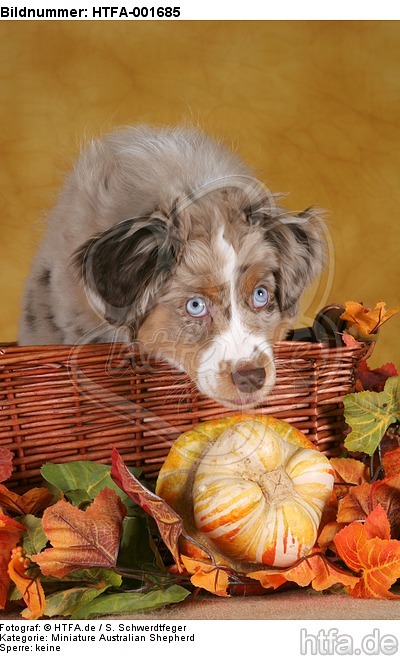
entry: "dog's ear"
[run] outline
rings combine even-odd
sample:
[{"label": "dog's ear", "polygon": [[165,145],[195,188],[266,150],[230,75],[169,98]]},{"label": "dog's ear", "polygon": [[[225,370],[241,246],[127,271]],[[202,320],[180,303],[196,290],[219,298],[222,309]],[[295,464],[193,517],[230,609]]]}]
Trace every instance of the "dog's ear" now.
[{"label": "dog's ear", "polygon": [[143,320],[155,297],[168,278],[177,261],[179,250],[179,238],[173,227],[161,213],[156,212],[149,217],[125,220],[83,244],[74,255],[73,261],[83,279],[87,296],[95,310],[110,323],[117,326],[129,326],[133,336]]},{"label": "dog's ear", "polygon": [[280,310],[290,317],[294,317],[298,310],[298,302],[302,293],[310,282],[322,272],[325,259],[325,239],[322,219],[323,211],[312,207],[297,215],[291,215],[277,212],[277,214],[270,222],[266,221],[266,238],[274,247],[278,263],[278,267],[274,273],[277,286],[276,295]]}]

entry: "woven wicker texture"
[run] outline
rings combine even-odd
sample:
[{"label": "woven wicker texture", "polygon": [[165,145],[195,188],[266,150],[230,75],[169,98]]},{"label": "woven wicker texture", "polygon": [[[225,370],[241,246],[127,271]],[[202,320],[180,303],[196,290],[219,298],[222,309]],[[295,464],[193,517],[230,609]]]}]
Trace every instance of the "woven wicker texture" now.
[{"label": "woven wicker texture", "polygon": [[[234,412],[199,394],[187,376],[164,362],[156,362],[141,355],[126,344],[102,344],[84,346],[20,347],[5,344],[0,349],[0,446],[5,446],[15,453],[13,477],[8,482],[12,488],[23,489],[40,481],[40,468],[43,463],[87,460],[110,463],[110,445],[117,447],[127,464],[140,467],[148,479],[156,476],[173,442],[179,434],[202,421],[228,415]],[[274,347],[277,376],[276,386],[263,404],[249,413],[269,414],[293,424],[304,432],[317,448],[328,455],[337,454],[343,441],[344,423],[342,397],[353,389],[356,363],[369,355],[368,347],[356,343],[354,347],[330,348],[319,343],[279,342]]]}]

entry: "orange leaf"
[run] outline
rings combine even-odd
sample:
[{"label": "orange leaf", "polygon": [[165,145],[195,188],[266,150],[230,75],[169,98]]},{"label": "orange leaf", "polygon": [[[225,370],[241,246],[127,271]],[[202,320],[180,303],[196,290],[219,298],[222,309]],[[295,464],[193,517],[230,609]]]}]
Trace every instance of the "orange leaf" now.
[{"label": "orange leaf", "polygon": [[192,540],[188,540],[183,537],[179,538],[179,551],[180,555],[184,555],[190,558],[198,560],[204,560],[206,559],[211,560],[209,556],[205,550],[200,547],[200,544]]},{"label": "orange leaf", "polygon": [[279,587],[283,583],[289,581],[295,583],[301,587],[305,587],[311,584],[314,589],[320,591],[325,590],[336,584],[340,584],[347,587],[353,587],[358,583],[358,578],[335,566],[322,554],[318,552],[304,558],[296,565],[288,569],[272,571],[273,570],[253,572],[247,575],[250,578],[254,578],[260,581],[264,587]]},{"label": "orange leaf", "polygon": [[378,504],[375,508],[374,511],[369,514],[364,523],[364,527],[367,539],[369,539],[377,537],[383,540],[390,540],[391,534],[388,517],[382,505]]},{"label": "orange leaf", "polygon": [[390,477],[375,482],[371,484],[365,483],[351,489],[348,495],[339,501],[339,506],[337,520],[340,523],[349,523],[358,520],[364,520],[379,504],[382,505],[387,514],[391,529],[392,538],[398,539],[400,535],[400,473],[396,476]]},{"label": "orange leaf", "polygon": [[314,589],[320,591],[325,590],[331,587],[335,584],[340,584],[351,588],[355,586],[357,582],[357,578],[332,564],[324,555],[317,553],[309,557],[304,558],[297,566],[285,573],[286,579],[294,582],[303,587],[311,584]]},{"label": "orange leaf", "polygon": [[318,535],[320,535],[326,525],[330,524],[336,520],[338,505],[337,497],[335,493],[335,487],[331,493],[330,497],[323,511],[320,523],[318,530]]},{"label": "orange leaf", "polygon": [[150,491],[137,479],[129,472],[117,450],[114,447],[112,455],[112,466],[110,474],[112,479],[124,492],[148,514],[153,518],[156,523],[163,541],[171,553],[179,569],[182,569],[179,545],[179,539],[182,537],[192,543],[204,553],[205,549],[186,533],[183,526],[183,519],[167,504],[165,500]]},{"label": "orange leaf", "polygon": [[47,507],[54,497],[49,491],[44,488],[33,488],[24,494],[20,495],[7,489],[5,486],[0,484],[0,507],[12,513],[21,514],[35,514]]},{"label": "orange leaf", "polygon": [[196,587],[202,588],[218,596],[228,597],[227,588],[228,588],[229,580],[227,572],[210,563],[197,560],[182,555],[181,558],[187,572],[191,574],[191,583]]},{"label": "orange leaf", "polygon": [[330,462],[335,472],[335,483],[346,483],[350,485],[359,485],[369,480],[369,469],[365,464],[352,458],[331,458]]},{"label": "orange leaf", "polygon": [[7,568],[10,557],[11,551],[20,540],[25,530],[24,526],[10,517],[0,514],[0,609],[4,609],[6,603],[10,581],[7,572]]},{"label": "orange leaf", "polygon": [[112,489],[105,488],[98,495],[91,505],[84,511],[64,501],[59,501],[44,512],[42,523],[45,534],[53,546],[32,557],[32,561],[38,563],[43,573],[60,578],[76,569],[99,567],[111,568],[115,566],[122,532],[122,522],[126,514],[126,509],[119,497]]},{"label": "orange leaf", "polygon": [[384,468],[385,472],[385,476],[388,478],[397,475],[400,471],[400,447],[390,451],[386,452],[383,456],[382,460],[382,464]]},{"label": "orange leaf", "polygon": [[[349,494],[352,487],[357,486],[369,480],[369,470],[366,465],[352,458],[332,458],[330,461],[334,469],[334,473],[335,481],[333,490],[333,494],[336,499],[336,508],[334,517],[329,517],[333,521],[337,519],[338,503]],[[321,521],[322,529],[324,524]],[[331,505],[334,506],[331,500]],[[337,521],[341,522],[341,519]]]},{"label": "orange leaf", "polygon": [[347,496],[339,500],[337,519],[339,523],[349,524],[354,521],[364,520],[367,516],[371,509],[370,506],[369,501],[371,485],[367,483],[366,483],[351,489]]},{"label": "orange leaf", "polygon": [[20,547],[13,550],[13,554],[8,566],[8,573],[10,578],[15,584],[18,589],[21,593],[26,604],[30,612],[24,615],[27,619],[36,619],[42,616],[45,608],[45,598],[43,589],[40,581],[37,576],[33,578],[27,575],[26,571],[30,563],[29,559],[25,558],[23,550]]},{"label": "orange leaf", "polygon": [[253,579],[258,580],[264,588],[268,589],[270,588],[277,589],[288,582],[288,581],[284,574],[279,573],[279,569],[277,572],[269,570],[261,570],[249,573],[246,577]]},{"label": "orange leaf", "polygon": [[360,336],[367,337],[373,333],[389,319],[400,311],[400,307],[396,307],[390,310],[386,310],[386,303],[382,301],[377,303],[373,310],[369,310],[359,303],[353,301],[345,302],[345,311],[340,318],[346,320],[356,331]]},{"label": "orange leaf", "polygon": [[334,550],[334,546],[333,542],[334,538],[339,531],[345,526],[345,524],[341,524],[336,521],[331,521],[324,526],[317,540],[318,544],[323,550],[328,549]]},{"label": "orange leaf", "polygon": [[4,481],[10,477],[12,472],[12,463],[13,455],[11,451],[5,447],[0,447],[0,481]]},{"label": "orange leaf", "polygon": [[382,507],[377,506],[366,521],[364,526],[361,522],[354,522],[340,531],[334,539],[338,554],[349,568],[353,571],[361,574],[359,582],[350,590],[350,594],[355,597],[367,598],[396,599],[400,598],[390,592],[390,588],[400,576],[400,541],[383,538],[380,535],[388,535],[388,520]]}]

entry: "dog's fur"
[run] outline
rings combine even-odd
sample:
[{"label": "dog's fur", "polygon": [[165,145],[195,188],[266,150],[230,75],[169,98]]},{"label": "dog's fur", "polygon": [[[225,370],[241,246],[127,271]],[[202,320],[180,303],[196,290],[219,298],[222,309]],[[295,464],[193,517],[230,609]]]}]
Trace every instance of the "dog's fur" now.
[{"label": "dog's fur", "polygon": [[[150,353],[169,360],[189,374],[199,390],[230,407],[249,407],[259,402],[270,392],[275,380],[272,344],[286,335],[296,316],[299,298],[306,285],[322,270],[324,238],[318,211],[312,208],[296,216],[276,205],[276,198],[257,181],[246,165],[224,147],[195,129],[157,129],[141,126],[119,131],[89,145],[76,163],[49,218],[48,229],[35,260],[25,289],[19,338],[20,344],[47,344],[131,340]],[[204,316],[191,316],[186,305],[193,297],[205,304]],[[263,308],[256,305],[253,291],[260,287],[268,291],[269,301]]]}]

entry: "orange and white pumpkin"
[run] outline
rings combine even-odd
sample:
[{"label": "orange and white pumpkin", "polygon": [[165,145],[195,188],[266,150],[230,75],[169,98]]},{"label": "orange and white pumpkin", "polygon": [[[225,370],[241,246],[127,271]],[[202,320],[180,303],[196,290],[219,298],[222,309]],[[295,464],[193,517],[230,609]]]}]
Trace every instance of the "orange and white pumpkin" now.
[{"label": "orange and white pumpkin", "polygon": [[322,513],[333,489],[333,470],[325,456],[315,449],[300,431],[286,423],[270,417],[233,416],[222,420],[206,422],[180,436],[172,448],[159,474],[156,490],[183,518],[187,532],[216,554],[219,563],[225,557],[229,560],[284,567],[288,566],[309,553],[315,543]]}]

